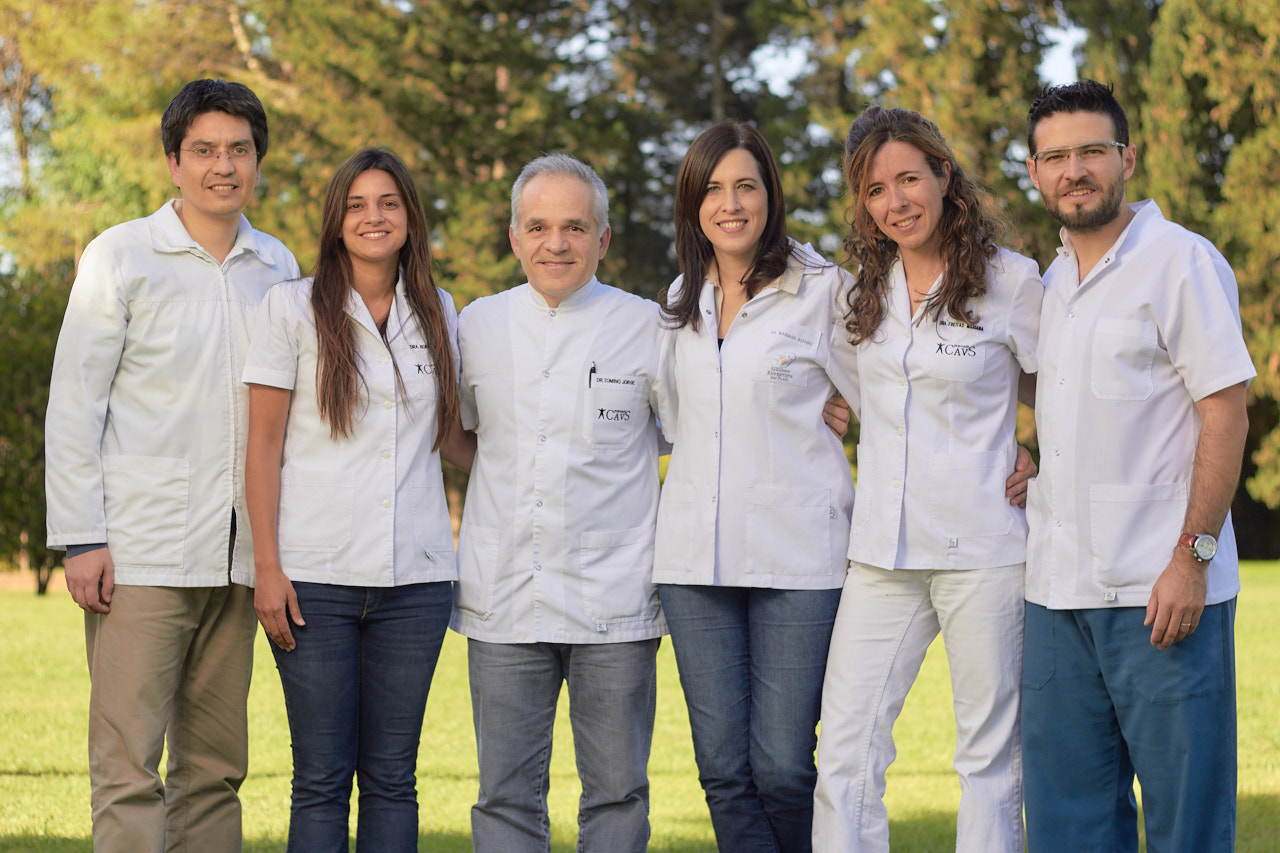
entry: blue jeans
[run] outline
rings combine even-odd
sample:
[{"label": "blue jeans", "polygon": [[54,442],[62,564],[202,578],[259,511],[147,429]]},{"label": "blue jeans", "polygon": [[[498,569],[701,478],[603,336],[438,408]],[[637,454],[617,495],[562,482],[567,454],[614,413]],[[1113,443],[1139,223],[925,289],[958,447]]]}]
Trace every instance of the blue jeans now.
[{"label": "blue jeans", "polygon": [[576,760],[582,788],[579,810],[578,851],[644,852],[649,837],[647,765],[652,741],[656,695],[656,657],[659,639],[601,644],[493,644],[471,639],[468,645],[468,661],[480,779],[479,798],[471,813],[472,841],[476,853],[519,853],[550,850],[550,830],[547,803],[553,727],[561,685],[567,681]]},{"label": "blue jeans", "polygon": [[1133,785],[1135,773],[1142,787],[1147,849],[1151,853],[1228,853],[1234,849],[1236,812],[1235,599],[1205,608],[1194,634],[1162,652],[1150,644],[1151,628],[1143,625],[1145,608],[1052,610],[1026,603],[1023,687],[1024,790],[1029,850],[1039,853],[1093,850],[1137,853],[1137,814]]},{"label": "blue jeans", "polygon": [[658,589],[671,634],[681,682],[689,712],[696,760],[720,851],[734,853],[811,851],[816,735],[826,661],[841,590],[791,590],[659,584]]},{"label": "blue jeans", "polygon": [[294,582],[305,626],[291,626],[297,648],[288,653],[271,644],[282,683],[292,740],[293,774],[288,850],[292,853],[325,853],[348,850],[348,817],[353,773],[359,781],[358,852],[417,851],[418,817],[415,770],[427,696],[452,607],[451,583],[441,582],[381,588]]}]

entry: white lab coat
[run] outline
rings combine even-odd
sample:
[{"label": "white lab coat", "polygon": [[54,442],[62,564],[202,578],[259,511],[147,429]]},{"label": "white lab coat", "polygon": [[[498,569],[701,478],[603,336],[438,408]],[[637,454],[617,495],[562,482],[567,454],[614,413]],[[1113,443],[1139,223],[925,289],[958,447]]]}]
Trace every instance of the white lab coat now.
[{"label": "white lab coat", "polygon": [[[335,440],[318,412],[317,387],[318,344],[311,302],[312,279],[284,283],[272,289],[260,308],[243,376],[245,382],[293,390],[283,448],[277,542],[282,569],[291,580],[355,586],[386,587],[457,579],[452,533],[438,452],[432,449],[438,426],[435,366],[427,348],[427,338],[411,312],[400,278],[388,318],[385,344],[362,298],[352,291],[345,310],[355,321],[362,382],[351,436]],[[437,290],[448,326],[456,364],[456,314],[450,294]],[[405,392],[402,396],[396,380],[397,366]]]},{"label": "white lab coat", "polygon": [[900,261],[891,268],[886,313],[876,333],[858,346],[858,373],[862,396],[858,449],[858,500],[854,507],[849,559],[883,569],[973,569],[1017,564],[1025,561],[1027,526],[1024,511],[1009,504],[1004,483],[1015,467],[1017,390],[1020,372],[1033,373],[1043,287],[1035,261],[1001,248],[989,268],[986,294],[969,302],[977,323],[958,322],[944,310],[937,320],[912,318],[906,282]]},{"label": "white lab coat", "polygon": [[[824,404],[837,389],[857,408],[854,349],[848,344],[842,317],[850,276],[794,242],[795,253],[782,276],[746,303],[718,348],[715,285],[702,282],[699,328],[686,326],[669,335],[658,404],[664,432],[674,445],[659,508],[654,582],[789,589],[834,589],[844,581],[853,490],[849,463],[840,440],[823,424]],[[672,300],[685,282],[678,278],[671,288]]]},{"label": "white lab coat", "polygon": [[[1078,264],[1065,230],[1059,256],[1045,273],[1046,293],[1042,312],[1036,414],[1041,455],[1040,470],[1028,493],[1029,541],[1026,599],[1051,609],[1146,606],[1153,584],[1168,564],[1184,523],[1201,424],[1195,402],[1223,388],[1251,380],[1256,373],[1241,334],[1236,279],[1224,257],[1206,239],[1164,219],[1157,205],[1149,200],[1132,205],[1137,215],[1081,283],[1078,279]],[[1219,535],[1219,551],[1207,568],[1207,605],[1224,602],[1239,593],[1238,558],[1230,514]]]},{"label": "white lab coat", "polygon": [[[170,202],[152,215],[110,228],[86,246],[71,293],[55,355],[46,425],[47,542],[50,547],[107,542],[113,560],[116,584],[194,587],[252,583],[253,559],[243,481],[244,445],[247,426],[247,391],[239,381],[253,313],[272,283],[298,276],[297,262],[279,240],[257,231],[241,216],[234,248],[220,265],[188,235]],[[227,564],[232,511],[239,519],[230,575]]]},{"label": "white lab coat", "polygon": [[463,373],[460,396],[464,426],[477,429],[478,447],[469,483],[459,543],[459,578],[451,627],[470,638],[495,643],[602,643],[651,639],[667,632],[650,576],[658,494],[657,431],[651,405],[660,354],[657,304],[591,280],[553,308],[528,284],[475,301],[462,312],[458,327]]}]

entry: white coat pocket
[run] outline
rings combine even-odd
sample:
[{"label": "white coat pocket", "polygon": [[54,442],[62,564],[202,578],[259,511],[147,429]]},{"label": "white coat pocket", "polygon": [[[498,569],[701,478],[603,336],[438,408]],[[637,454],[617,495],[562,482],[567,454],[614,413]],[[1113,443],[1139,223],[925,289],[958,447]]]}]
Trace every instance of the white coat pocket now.
[{"label": "white coat pocket", "polygon": [[755,380],[776,386],[807,387],[814,368],[813,357],[821,337],[819,332],[801,326],[790,325],[771,329],[764,339],[765,349],[754,375]]},{"label": "white coat pocket", "polygon": [[955,339],[932,340],[923,339],[920,344],[930,347],[925,357],[925,366],[930,376],[946,381],[955,382],[974,382],[982,376],[985,366],[985,353],[984,342],[974,333],[960,335],[950,335]]},{"label": "white coat pocket", "polygon": [[641,375],[609,375],[597,373],[591,375],[584,410],[584,434],[589,445],[594,448],[624,447],[630,444],[648,422],[648,381]]},{"label": "white coat pocket", "polygon": [[432,559],[438,554],[453,554],[453,538],[452,527],[442,482],[438,475],[419,472],[411,477],[410,489],[413,511],[413,526],[416,540],[420,548]]},{"label": "white coat pocket", "polygon": [[107,537],[113,563],[121,566],[180,567],[183,561],[189,493],[189,462],[186,458],[118,455],[102,457],[104,504],[108,530]]},{"label": "white coat pocket", "polygon": [[287,466],[282,470],[278,522],[278,542],[280,551],[334,553],[346,546],[351,538],[355,491],[353,476],[342,471]]},{"label": "white coat pocket", "polygon": [[932,453],[929,475],[930,492],[929,501],[932,524],[940,535],[951,538],[1000,535],[1008,533],[1012,528],[1015,510],[1005,496],[1005,482],[1012,469],[1007,452],[1003,451]]},{"label": "white coat pocket", "polygon": [[499,556],[502,552],[502,537],[500,529],[465,524],[460,532],[458,555],[459,569],[459,580],[454,586],[454,605],[457,610],[465,612],[482,621],[489,619],[495,608],[495,591],[499,566]]},{"label": "white coat pocket", "polygon": [[749,574],[821,576],[832,573],[832,525],[846,526],[840,513],[831,505],[831,489],[810,488],[752,487],[747,490],[746,507],[747,550],[750,555]]},{"label": "white coat pocket", "polygon": [[651,581],[655,530],[652,525],[613,531],[585,532],[581,535],[579,557],[584,611],[587,619],[595,625],[597,631],[605,632],[610,624],[651,620],[656,614],[659,604],[656,591]]},{"label": "white coat pocket", "polygon": [[[1167,564],[1182,527],[1189,497],[1189,483],[1161,484],[1094,484],[1089,487],[1091,540],[1090,547],[1094,585],[1105,593],[1149,588]],[[1171,546],[1162,553],[1151,553],[1150,542],[1168,542]]]},{"label": "white coat pocket", "polygon": [[[687,575],[692,571],[692,558],[695,551],[694,543],[700,538],[715,534],[699,522],[696,490],[692,485],[675,482],[668,476],[667,481],[663,484],[658,511],[654,567],[666,578],[674,574]],[[709,521],[714,525],[714,517]]]},{"label": "white coat pocket", "polygon": [[1102,318],[1097,321],[1091,352],[1091,388],[1098,399],[1119,400],[1145,400],[1153,393],[1152,369],[1158,342],[1156,326],[1151,322]]}]

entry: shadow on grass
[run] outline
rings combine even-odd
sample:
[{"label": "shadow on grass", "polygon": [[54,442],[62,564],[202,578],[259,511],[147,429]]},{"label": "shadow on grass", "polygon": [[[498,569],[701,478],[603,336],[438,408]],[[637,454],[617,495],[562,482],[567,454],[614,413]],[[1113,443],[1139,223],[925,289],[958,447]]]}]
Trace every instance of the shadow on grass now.
[{"label": "shadow on grass", "polygon": [[[1273,853],[1280,830],[1280,794],[1254,794],[1240,797],[1238,805],[1238,825],[1236,853]],[[931,812],[904,819],[891,819],[891,842],[894,853],[933,853],[954,849],[956,818],[953,813]],[[15,835],[0,837],[0,853],[93,853],[90,839]],[[466,853],[472,849],[469,834],[439,832],[419,835],[418,849],[423,853]],[[714,853],[704,840],[668,840],[663,843],[650,844],[650,853]],[[244,853],[283,853],[286,844],[281,840],[245,839]],[[553,853],[571,853],[575,848],[574,842],[566,840],[552,844]]]}]

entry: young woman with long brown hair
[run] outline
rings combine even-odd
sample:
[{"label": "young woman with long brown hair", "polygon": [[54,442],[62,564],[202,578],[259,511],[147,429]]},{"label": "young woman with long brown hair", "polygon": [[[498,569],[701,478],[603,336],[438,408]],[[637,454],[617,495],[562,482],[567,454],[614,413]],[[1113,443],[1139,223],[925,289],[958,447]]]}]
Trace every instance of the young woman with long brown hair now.
[{"label": "young woman with long brown hair", "polygon": [[403,163],[390,151],[364,148],[339,167],[327,190],[314,276],[273,287],[259,311],[243,377],[251,388],[246,481],[256,566],[255,608],[270,639],[283,686],[293,746],[294,767],[289,851],[346,850],[352,775],[359,776],[358,851],[417,850],[416,757],[428,691],[451,610],[451,582],[457,577],[439,456],[468,469],[475,442],[459,425],[456,314],[450,295],[433,284],[427,224],[412,178]]}]

